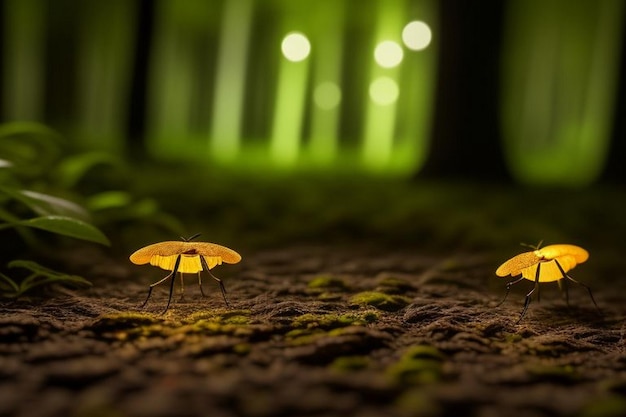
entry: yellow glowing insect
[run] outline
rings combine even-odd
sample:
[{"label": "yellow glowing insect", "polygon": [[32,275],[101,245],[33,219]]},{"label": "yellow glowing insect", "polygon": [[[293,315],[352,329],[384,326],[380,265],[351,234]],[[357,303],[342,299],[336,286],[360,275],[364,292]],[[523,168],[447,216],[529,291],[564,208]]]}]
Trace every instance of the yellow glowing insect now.
[{"label": "yellow glowing insect", "polygon": [[590,255],[586,250],[578,246],[567,244],[556,244],[540,248],[541,242],[534,250],[520,254],[503,263],[496,271],[496,275],[503,277],[510,275],[514,277],[521,274],[521,277],[507,283],[505,296],[498,306],[505,301],[512,286],[525,279],[535,282],[533,288],[527,293],[523,309],[517,323],[522,320],[530,303],[532,294],[537,290],[537,297],[539,301],[539,282],[557,282],[560,289],[565,291],[566,302],[569,302],[567,287],[567,279],[587,289],[593,303],[598,308],[590,288],[566,274],[577,265],[586,261]]},{"label": "yellow glowing insect", "polygon": [[153,288],[172,277],[168,301],[164,312],[168,310],[171,301],[176,273],[180,272],[181,290],[184,292],[183,273],[198,273],[198,282],[202,295],[205,296],[202,285],[201,273],[204,269],[214,280],[218,282],[226,305],[230,306],[226,297],[226,291],[222,281],[210,272],[212,268],[223,263],[235,264],[241,260],[241,256],[233,250],[217,244],[205,242],[190,242],[201,234],[197,234],[187,239],[181,237],[182,241],[169,241],[152,244],[136,251],[130,257],[130,261],[138,265],[149,263],[171,272],[162,279],[150,285],[147,297],[141,307],[146,305],[151,295]]}]

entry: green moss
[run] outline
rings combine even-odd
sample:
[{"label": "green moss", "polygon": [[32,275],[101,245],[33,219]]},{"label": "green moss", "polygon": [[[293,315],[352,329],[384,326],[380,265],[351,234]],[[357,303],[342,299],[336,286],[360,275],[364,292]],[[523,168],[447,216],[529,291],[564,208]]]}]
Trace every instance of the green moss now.
[{"label": "green moss", "polygon": [[328,336],[328,332],[320,329],[312,330],[307,330],[301,329],[291,331],[286,334],[286,341],[288,345],[293,346],[298,346],[307,345],[312,343],[316,340],[324,336]]},{"label": "green moss", "polygon": [[344,296],[340,293],[336,293],[330,292],[323,291],[325,292],[320,292],[317,296],[320,301],[338,301],[342,299],[343,297]]},{"label": "green moss", "polygon": [[387,370],[388,375],[395,381],[405,384],[425,384],[437,382],[441,379],[442,373],[441,364],[439,361],[427,359],[404,359],[390,366]]},{"label": "green moss", "polygon": [[166,337],[169,333],[167,327],[160,324],[153,324],[149,325],[143,325],[116,331],[113,331],[105,335],[122,341],[140,339],[155,337]]},{"label": "green moss", "polygon": [[408,349],[399,360],[387,368],[387,375],[393,380],[399,383],[407,384],[426,384],[439,381],[442,377],[442,367],[445,357],[439,350],[432,346],[426,345],[418,345]]},{"label": "green moss", "polygon": [[343,356],[337,358],[330,364],[330,368],[341,372],[348,371],[352,371],[359,370],[367,368],[370,364],[370,359],[366,356]]},{"label": "green moss", "polygon": [[413,388],[404,391],[395,401],[395,405],[402,413],[416,417],[434,417],[443,415],[443,411],[441,407],[433,398],[429,396],[420,388]]},{"label": "green moss", "polygon": [[251,345],[247,343],[239,343],[233,347],[233,352],[240,355],[244,355],[248,354],[251,350]]},{"label": "green moss", "polygon": [[567,365],[565,366],[534,366],[527,369],[528,374],[532,376],[536,380],[555,382],[566,384],[572,384],[579,381],[581,379],[581,375],[571,365]]},{"label": "green moss", "polygon": [[410,298],[398,295],[387,294],[377,291],[367,291],[353,295],[350,300],[350,303],[354,305],[367,306],[372,306],[378,309],[386,311],[397,311],[407,306],[411,302]]},{"label": "green moss", "polygon": [[123,312],[119,313],[105,314],[98,318],[94,324],[100,326],[123,327],[130,327],[146,325],[162,322],[163,320],[154,316],[153,314],[138,312]]},{"label": "green moss", "polygon": [[307,336],[312,334],[312,330],[310,329],[295,329],[290,331],[285,334],[285,337],[288,338],[294,339],[303,336]]},{"label": "green moss", "polygon": [[596,400],[586,405],[582,410],[579,417],[621,417],[626,415],[626,399],[620,396],[614,395]]},{"label": "green moss", "polygon": [[227,317],[223,317],[221,322],[225,324],[241,325],[245,325],[250,323],[250,319],[248,316],[240,315],[234,315]]},{"label": "green moss", "polygon": [[504,336],[504,341],[508,343],[516,343],[521,341],[525,338],[522,337],[522,335],[515,333],[505,333]]},{"label": "green moss", "polygon": [[416,359],[429,359],[437,361],[443,361],[446,356],[435,347],[430,345],[417,345],[411,347],[407,350],[403,356],[403,358]]},{"label": "green moss", "polygon": [[312,279],[308,284],[308,288],[313,289],[340,289],[344,290],[348,288],[348,285],[342,280],[338,278],[332,276],[326,275],[321,275]]},{"label": "green moss", "polygon": [[217,310],[215,311],[203,311],[197,312],[191,315],[184,321],[187,325],[173,330],[173,333],[219,334],[227,334],[239,336],[247,336],[253,332],[249,326],[250,322],[250,310]]},{"label": "green moss", "polygon": [[378,281],[378,285],[375,290],[387,294],[403,294],[409,291],[415,290],[415,287],[408,281],[404,279],[391,276],[387,276],[382,278]]},{"label": "green moss", "polygon": [[184,321],[188,323],[193,323],[201,320],[227,324],[248,324],[250,321],[250,310],[215,310],[213,311],[200,311],[192,314]]},{"label": "green moss", "polygon": [[147,313],[131,312],[125,312],[121,313],[107,314],[98,318],[89,328],[101,337],[122,340],[132,339],[155,333],[161,334],[163,327],[161,324],[164,320]]},{"label": "green moss", "polygon": [[286,342],[291,346],[298,346],[307,345],[313,343],[319,339],[324,338],[331,338],[340,337],[346,334],[353,326],[351,324],[346,326],[332,329],[316,328],[305,328],[292,330],[285,334]]},{"label": "green moss", "polygon": [[341,314],[314,314],[312,313],[304,314],[295,318],[292,322],[292,326],[297,329],[300,328],[312,328],[331,329],[344,327],[352,325],[365,325],[374,322],[378,319],[378,314],[373,311],[364,311],[364,312]]},{"label": "green moss", "polygon": [[172,334],[178,334],[182,333],[189,334],[212,334],[214,335],[223,334],[239,336],[249,336],[252,332],[250,327],[246,325],[226,323],[213,320],[199,320],[194,323],[182,326],[172,329]]},{"label": "green moss", "polygon": [[439,269],[442,271],[450,272],[458,270],[463,268],[463,265],[458,261],[459,260],[454,258],[450,258],[445,260],[439,265]]}]

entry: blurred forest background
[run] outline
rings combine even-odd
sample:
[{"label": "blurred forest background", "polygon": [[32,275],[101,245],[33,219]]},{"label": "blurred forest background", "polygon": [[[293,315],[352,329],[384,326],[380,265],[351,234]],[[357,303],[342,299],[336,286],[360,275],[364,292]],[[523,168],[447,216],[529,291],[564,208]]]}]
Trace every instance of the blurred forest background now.
[{"label": "blurred forest background", "polygon": [[514,0],[469,2],[460,0],[306,0],[113,0],[105,2],[68,0],[3,0],[1,9],[2,39],[0,55],[2,73],[0,115],[3,121],[40,121],[68,136],[75,149],[101,151],[142,159],[150,158],[289,169],[304,167],[325,170],[348,167],[349,171],[444,177],[503,179],[511,178],[522,183],[579,186],[605,180],[624,182],[623,160],[626,155],[625,106],[625,6],[623,1]]},{"label": "blurred forest background", "polygon": [[[2,0],[1,7],[0,157],[27,177],[16,180],[21,188],[63,197],[84,204],[107,234],[126,234],[125,251],[149,240],[156,223],[155,239],[210,230],[207,239],[231,244],[240,234],[257,243],[286,238],[306,239],[339,230],[353,238],[397,233],[414,241],[466,242],[529,239],[618,242],[605,236],[620,226],[620,188],[594,195],[589,185],[626,183],[626,106],[626,3],[621,0],[440,0],[111,0],[106,2],[69,0]],[[137,234],[137,219],[149,224]],[[497,190],[482,188],[487,183],[505,187]],[[515,199],[499,198],[504,188]],[[593,228],[589,218],[604,218]],[[31,168],[20,170],[20,158]],[[42,132],[49,126],[60,135]],[[531,195],[514,190],[539,190]]]}]

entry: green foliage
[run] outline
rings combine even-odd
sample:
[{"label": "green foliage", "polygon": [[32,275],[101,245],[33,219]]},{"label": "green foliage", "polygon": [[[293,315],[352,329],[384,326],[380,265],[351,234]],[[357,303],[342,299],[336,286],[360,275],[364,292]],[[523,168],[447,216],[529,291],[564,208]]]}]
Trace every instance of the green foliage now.
[{"label": "green foliage", "polygon": [[[0,126],[0,181],[0,229],[17,228],[19,233],[29,242],[33,242],[33,235],[23,231],[23,228],[37,229],[61,235],[98,243],[108,245],[109,241],[103,233],[89,223],[89,214],[85,208],[70,200],[49,194],[41,190],[45,188],[52,189],[49,179],[57,158],[61,155],[60,137],[53,131],[44,126],[34,123],[15,122]],[[40,189],[27,189],[31,187]]]},{"label": "green foliage", "polygon": [[[52,130],[36,123],[17,122],[0,125],[0,232],[9,229],[14,229],[23,240],[11,247],[16,253],[41,246],[36,230],[43,231],[53,234],[106,245],[110,245],[108,238],[97,228],[91,224],[89,212],[79,204],[69,199],[51,194],[56,191],[63,195],[70,195],[69,191],[55,187],[52,180],[55,167],[62,154],[62,138]],[[9,269],[22,268],[31,272],[19,282],[0,272],[0,297],[16,298],[36,288],[55,283],[78,285],[90,285],[88,281],[80,277],[57,272],[30,261],[14,260],[8,264]]]},{"label": "green foliage", "polygon": [[9,261],[8,267],[25,269],[30,272],[27,276],[18,283],[4,274],[0,273],[0,296],[7,298],[17,298],[40,287],[57,283],[75,286],[91,286],[90,282],[79,276],[61,273],[44,267],[32,261],[20,260]]}]

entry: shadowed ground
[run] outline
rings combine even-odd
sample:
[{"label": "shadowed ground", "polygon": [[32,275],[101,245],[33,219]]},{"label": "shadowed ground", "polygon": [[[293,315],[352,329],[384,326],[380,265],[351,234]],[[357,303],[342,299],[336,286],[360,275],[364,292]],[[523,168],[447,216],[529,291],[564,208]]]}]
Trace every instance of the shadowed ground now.
[{"label": "shadowed ground", "polygon": [[[569,192],[554,197],[571,208],[560,219],[553,200],[541,208],[537,204],[548,192],[518,194],[475,188],[461,195],[444,190],[419,204],[384,199],[392,191],[382,186],[376,196],[369,191],[343,197],[352,201],[345,203],[319,198],[340,212],[358,196],[367,209],[356,209],[324,221],[308,216],[317,226],[318,235],[301,236],[312,224],[294,229],[298,213],[274,218],[275,241],[266,245],[259,244],[272,227],[259,227],[239,249],[244,259],[238,266],[222,265],[213,271],[224,280],[232,307],[226,310],[215,281],[205,278],[206,299],[201,297],[195,276],[187,276],[184,300],[178,296],[166,315],[159,314],[166,305],[168,285],[157,287],[145,310],[139,309],[150,284],[165,275],[154,267],[131,265],[122,254],[107,254],[86,248],[63,255],[64,262],[93,282],[92,289],[59,290],[53,299],[34,298],[2,303],[0,314],[0,415],[31,416],[294,416],[298,415],[421,416],[617,416],[626,414],[626,362],[624,334],[624,276],[621,257],[623,222],[614,214],[620,212],[620,192],[598,191],[604,202]],[[516,245],[522,237],[558,237],[557,229],[591,251],[591,260],[570,272],[573,277],[590,285],[603,312],[599,315],[584,289],[571,285],[569,309],[552,283],[542,287],[541,302],[534,300],[524,321],[516,325],[530,281],[516,285],[505,304],[495,307],[504,295],[505,279],[495,277],[494,270],[506,257],[527,250]],[[605,211],[607,216],[591,221],[590,213]],[[191,203],[190,212],[200,210],[201,202]],[[411,225],[401,215],[405,212],[415,220]],[[547,231],[545,236],[535,236],[535,230]]]}]

